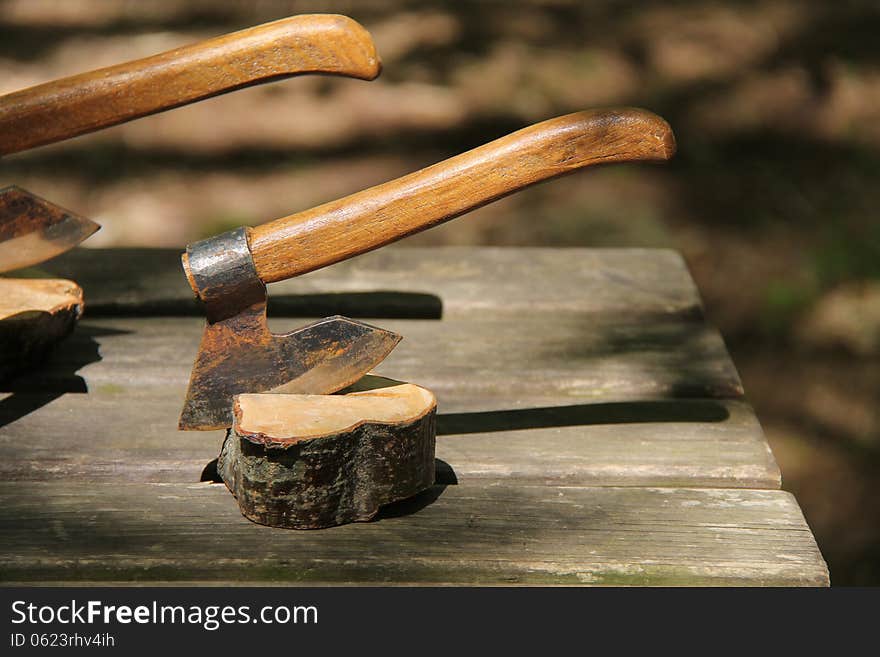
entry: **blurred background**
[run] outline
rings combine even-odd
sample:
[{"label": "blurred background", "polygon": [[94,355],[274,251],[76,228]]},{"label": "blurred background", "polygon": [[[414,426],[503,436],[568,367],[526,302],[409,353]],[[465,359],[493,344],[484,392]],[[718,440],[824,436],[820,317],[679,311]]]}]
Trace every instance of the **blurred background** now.
[{"label": "blurred background", "polygon": [[396,177],[540,120],[581,109],[620,104],[644,106],[666,117],[678,136],[679,154],[668,166],[625,165],[599,169],[539,186],[405,241],[406,245],[459,244],[670,247],[682,251],[702,293],[709,321],[720,327],[783,471],[784,488],[796,494],[838,585],[880,585],[880,118],[880,7],[877,2],[781,0],[639,2],[536,0],[510,2],[373,0],[322,2],[284,0],[0,0],[0,93],[135,58],[296,13],[345,13],[370,29],[386,68],[376,82],[306,77],[255,87],[60,144],[5,158],[0,166],[0,187],[13,182],[97,221],[104,226],[85,246],[175,246],[245,223],[261,223]]}]

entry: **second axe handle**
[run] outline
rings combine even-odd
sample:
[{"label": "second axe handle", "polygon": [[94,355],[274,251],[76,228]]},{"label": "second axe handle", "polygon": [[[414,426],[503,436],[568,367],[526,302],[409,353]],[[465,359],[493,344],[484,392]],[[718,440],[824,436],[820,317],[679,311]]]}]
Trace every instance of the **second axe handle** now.
[{"label": "second axe handle", "polygon": [[595,164],[630,161],[662,161],[670,158],[676,150],[673,134],[665,119],[642,109],[624,108],[580,112],[541,122],[419,171],[315,208],[249,229],[249,243],[257,273],[265,283],[279,281],[323,267],[379,247],[458,216],[530,185]]},{"label": "second axe handle", "polygon": [[345,16],[315,14],[291,17],[218,37],[149,57],[57,80],[0,96],[0,156],[55,142],[247,86],[304,73],[327,73],[371,80],[379,74],[381,67],[371,36],[360,24]]}]

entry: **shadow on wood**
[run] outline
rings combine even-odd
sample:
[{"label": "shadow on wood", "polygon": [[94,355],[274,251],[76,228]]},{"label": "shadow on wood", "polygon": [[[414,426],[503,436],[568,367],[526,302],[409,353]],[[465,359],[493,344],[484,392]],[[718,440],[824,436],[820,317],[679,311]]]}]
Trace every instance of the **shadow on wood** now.
[{"label": "shadow on wood", "polygon": [[30,370],[11,379],[0,382],[0,393],[14,393],[0,400],[0,428],[10,424],[33,412],[68,393],[88,393],[88,387],[84,379],[76,372],[89,364],[100,361],[99,342],[95,339],[102,336],[128,333],[128,331],[100,328],[81,324],[76,327],[73,334],[59,344],[43,362],[35,364]]},{"label": "shadow on wood", "polygon": [[202,482],[209,482],[215,484],[224,484],[223,480],[218,471],[218,458],[213,458],[203,469],[199,481]]},{"label": "shadow on wood", "polygon": [[443,314],[442,300],[436,295],[427,293],[391,291],[348,292],[340,293],[317,293],[297,295],[272,295],[270,291],[267,313],[270,319],[274,316],[283,317],[320,317],[337,314],[355,318],[416,319],[439,320]]},{"label": "shadow on wood", "polygon": [[436,502],[444,492],[448,485],[458,485],[458,479],[451,465],[440,459],[435,459],[435,485],[409,498],[383,506],[372,522],[378,522],[384,519],[397,518],[402,517],[416,513]]},{"label": "shadow on wood", "polygon": [[437,415],[437,435],[469,434],[555,427],[614,424],[681,422],[722,422],[729,418],[729,412],[722,404],[709,400],[673,400],[669,401],[618,402],[594,404],[580,404],[565,406],[443,414]]},{"label": "shadow on wood", "polygon": [[[276,318],[320,317],[337,314],[355,318],[418,319],[442,319],[442,300],[437,296],[429,293],[385,291],[331,293],[289,294],[272,295],[270,288],[267,314],[269,319]],[[204,316],[204,309],[194,297],[188,298],[169,297],[157,299],[132,298],[128,300],[98,301],[89,305],[89,317],[123,317]]]}]

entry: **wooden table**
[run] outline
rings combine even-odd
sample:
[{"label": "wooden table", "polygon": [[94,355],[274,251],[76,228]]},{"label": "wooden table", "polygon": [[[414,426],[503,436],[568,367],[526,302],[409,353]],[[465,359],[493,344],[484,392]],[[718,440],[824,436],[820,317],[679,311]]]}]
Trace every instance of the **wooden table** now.
[{"label": "wooden table", "polygon": [[390,248],[270,287],[270,322],[275,331],[289,330],[313,317],[337,312],[367,318],[406,337],[376,373],[426,386],[438,395],[438,484],[417,498],[387,507],[378,520],[311,532],[274,529],[247,522],[224,486],[199,481],[222,444],[223,432],[177,432],[176,423],[203,322],[182,275],[176,250],[76,250],[46,266],[53,274],[74,278],[85,288],[88,314],[42,369],[7,385],[0,401],[0,579],[6,582],[383,583],[702,585],[828,585],[828,570],[794,497],[780,489],[780,473],[719,334],[704,322],[698,293],[679,255],[661,250]]}]

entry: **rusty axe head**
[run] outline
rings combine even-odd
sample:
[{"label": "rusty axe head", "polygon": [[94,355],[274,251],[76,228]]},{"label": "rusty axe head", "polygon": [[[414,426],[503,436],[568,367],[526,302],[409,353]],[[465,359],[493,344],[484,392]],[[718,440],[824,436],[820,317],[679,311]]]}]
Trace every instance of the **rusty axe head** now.
[{"label": "rusty axe head", "polygon": [[0,273],[41,263],[73,248],[100,228],[95,222],[71,212],[16,186],[0,189]]},{"label": "rusty axe head", "polygon": [[268,328],[266,314],[267,289],[257,274],[247,242],[247,231],[243,228],[189,246],[183,258],[189,282],[206,306],[207,321],[193,369],[179,425],[182,430],[205,430],[229,427],[232,422],[232,397],[247,392],[272,392],[328,394],[354,383],[385,358],[401,339],[398,334],[340,316],[329,317],[283,335],[272,334]]}]

